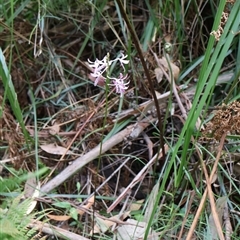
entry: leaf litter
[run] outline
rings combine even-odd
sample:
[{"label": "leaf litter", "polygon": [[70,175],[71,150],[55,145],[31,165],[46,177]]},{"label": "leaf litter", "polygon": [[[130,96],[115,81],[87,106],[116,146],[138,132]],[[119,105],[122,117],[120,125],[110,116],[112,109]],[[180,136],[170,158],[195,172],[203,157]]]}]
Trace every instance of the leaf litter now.
[{"label": "leaf litter", "polygon": [[[94,211],[106,211],[114,203],[114,210],[120,212],[127,192],[133,200],[127,203],[127,209],[131,209],[136,199],[145,199],[149,195],[148,203],[144,215],[144,221],[137,221],[129,215],[122,218],[116,231],[118,239],[138,239],[143,237],[146,229],[146,225],[153,211],[153,207],[158,191],[158,187],[152,173],[154,168],[162,170],[161,158],[146,170],[144,179],[140,179],[138,175],[155,154],[159,154],[158,149],[159,142],[156,136],[156,119],[156,111],[153,101],[145,89],[148,89],[144,74],[137,59],[132,59],[134,71],[128,73],[129,82],[122,82],[123,78],[118,73],[111,79],[115,80],[120,76],[120,83],[123,88],[118,87],[118,91],[124,99],[111,93],[111,85],[108,94],[108,101],[104,100],[106,92],[105,83],[94,87],[92,82],[96,80],[96,76],[91,75],[91,67],[86,60],[94,58],[89,47],[85,48],[80,59],[76,56],[76,50],[81,48],[80,42],[76,40],[74,34],[68,36],[68,44],[66,44],[66,34],[62,34],[61,29],[75,29],[76,33],[80,34],[73,22],[67,20],[50,24],[41,37],[43,42],[39,56],[33,59],[32,54],[33,43],[28,44],[26,40],[30,38],[34,26],[23,18],[18,21],[14,22],[14,36],[17,40],[13,50],[12,77],[21,108],[33,112],[26,89],[29,83],[36,99],[37,129],[34,128],[34,121],[31,114],[27,115],[26,120],[30,134],[33,138],[37,133],[39,138],[38,155],[40,161],[51,169],[57,165],[53,175],[48,177],[53,180],[63,171],[67,169],[83,156],[89,156],[79,169],[74,166],[77,171],[69,175],[64,181],[65,186],[61,187],[56,181],[51,190],[56,190],[59,195],[79,195],[77,200],[55,196],[62,201],[68,201],[76,209],[79,216],[83,216],[87,226],[99,225],[93,232],[100,235],[106,232],[111,232],[112,219],[104,220],[99,216],[90,220],[87,216],[94,216]],[[166,76],[172,76],[176,81],[179,76],[180,70],[173,60],[169,61],[164,57],[158,58],[160,66],[156,62],[150,52],[145,56],[154,80],[159,103],[162,113],[169,115],[166,127],[166,137],[175,141],[184,123],[174,116],[187,114],[194,90],[187,86],[181,88],[176,82],[175,86],[176,95],[172,97],[172,88]],[[6,150],[1,152],[2,160],[10,159],[9,163],[15,169],[21,169],[35,171],[36,165],[34,157],[27,152],[25,139],[9,107],[5,103],[1,119],[1,146],[7,146]],[[232,103],[227,111],[223,105],[224,120],[218,112],[215,118],[207,126],[207,130],[203,130],[204,141],[209,137],[218,140],[222,130],[217,127],[223,123],[224,131],[228,128],[231,133],[238,132],[238,111],[233,107],[238,107],[238,103]],[[105,148],[104,142],[104,136],[118,125],[118,121],[123,122],[129,118],[134,124],[124,127],[126,135],[122,136],[113,134],[117,139],[115,144],[110,145]],[[25,192],[29,198],[33,196],[29,189],[39,189],[35,179],[30,178],[26,182]],[[70,221],[72,217],[61,212],[57,215],[53,214],[46,215],[52,220],[59,221]],[[124,159],[123,155],[131,155],[131,160],[119,169],[113,177],[106,181]],[[106,197],[110,199],[94,200],[89,206],[87,202],[91,198],[82,198],[83,193],[89,196],[94,193],[99,197]],[[37,210],[37,201],[47,205],[47,199],[41,199],[37,193],[35,204],[29,212]],[[23,71],[19,70],[20,60],[29,78],[27,84]],[[151,229],[148,239],[157,239],[157,233]],[[89,22],[89,18],[83,15],[81,20],[85,28]],[[106,49],[97,53],[100,60],[108,53]],[[210,214],[209,219],[212,234],[216,236]],[[105,37],[110,28],[105,22],[103,27]],[[135,78],[142,78],[137,83],[138,92],[134,91],[136,87],[133,83]],[[169,111],[168,106],[170,100],[177,104],[172,105],[173,111]],[[221,205],[217,210],[221,219],[223,215]],[[81,187],[80,192],[76,191],[76,182],[80,183]],[[46,68],[44,73],[39,70],[44,69],[45,63],[49,63],[49,69]],[[226,114],[232,114],[231,120],[225,118]],[[6,39],[0,38],[1,43],[9,43]],[[99,28],[95,28],[95,34],[101,34]],[[55,124],[50,125],[51,119],[57,119]],[[9,34],[9,30],[4,27],[4,34]],[[91,150],[98,149],[91,157]],[[154,48],[154,54],[162,55]],[[94,192],[98,187],[103,186],[98,192]],[[40,181],[44,190],[44,179]],[[85,210],[80,211],[79,203]],[[4,105],[2,96],[0,106]],[[113,5],[109,4],[108,9],[112,9]],[[115,38],[107,40],[113,43]],[[77,234],[81,235],[83,231],[79,230]],[[118,196],[123,197],[116,202]],[[116,53],[110,53],[116,58]],[[220,117],[225,122],[219,122]],[[219,115],[218,122],[214,121]],[[71,143],[74,136],[76,141]],[[20,59],[18,52],[22,53]],[[237,160],[231,164],[236,165]],[[169,132],[173,133],[172,137]]]}]

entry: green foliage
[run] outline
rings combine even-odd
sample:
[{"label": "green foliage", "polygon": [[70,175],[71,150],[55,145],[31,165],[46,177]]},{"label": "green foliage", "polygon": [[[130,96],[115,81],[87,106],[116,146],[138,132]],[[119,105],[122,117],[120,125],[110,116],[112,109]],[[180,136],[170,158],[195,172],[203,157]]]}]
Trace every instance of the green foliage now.
[{"label": "green foliage", "polygon": [[[182,160],[180,166],[178,170],[178,175],[175,182],[176,185],[179,186],[183,176],[184,169],[186,164],[188,147],[190,142],[190,139],[193,134],[194,130],[194,126],[197,121],[197,118],[200,116],[201,112],[207,102],[208,107],[210,99],[209,96],[212,96],[213,91],[216,85],[216,82],[220,69],[230,47],[232,42],[239,27],[239,20],[238,22],[240,4],[236,2],[236,3],[229,17],[223,33],[212,54],[212,50],[214,46],[215,40],[214,36],[210,36],[210,38],[201,70],[197,87],[194,100],[192,106],[192,108],[189,114],[175,149],[173,153],[172,160],[174,159],[177,152],[179,148],[182,144],[184,138],[184,147],[182,155]],[[213,30],[217,29],[220,23],[221,15],[223,11],[225,5],[225,1],[221,1],[214,23]]]},{"label": "green foliage", "polygon": [[26,215],[28,208],[31,203],[32,199],[27,199],[23,201],[21,201],[21,196],[18,196],[18,197],[14,199],[8,209],[0,209],[0,238],[3,239],[9,239],[7,240],[14,239],[25,240],[30,238],[36,231],[34,229],[30,229],[26,226],[30,223],[34,216],[34,214]]},{"label": "green foliage", "polygon": [[[28,228],[29,223],[35,218],[36,213],[32,213],[28,215],[27,214],[32,203],[34,199],[30,198],[24,199],[23,195],[21,194],[14,198],[7,197],[1,204],[0,209],[0,239],[20,239],[22,240],[29,239],[36,231],[33,229]],[[46,172],[46,168],[42,168],[37,174],[32,173],[32,174],[21,173],[21,171],[15,176],[7,178],[0,178],[0,191],[1,195],[6,196],[14,196],[17,194],[13,194],[13,191],[18,192],[21,187],[20,185],[21,183],[34,175],[40,175]],[[37,212],[39,219],[44,214]]]},{"label": "green foliage", "polygon": [[[8,178],[5,177],[5,178],[0,177],[0,193],[9,193],[14,191],[19,190],[20,186],[20,184],[24,181],[25,181],[29,178],[29,174],[20,170],[17,172],[11,171],[8,167],[7,169],[15,176],[11,176]],[[42,167],[36,174],[34,172],[33,175],[37,176],[37,177],[45,173],[48,169],[46,167]]]},{"label": "green foliage", "polygon": [[5,61],[5,57],[4,56],[1,47],[0,49],[0,76],[1,76],[5,91],[4,94],[8,99],[10,103],[12,111],[13,111],[22,129],[26,140],[30,139],[29,138],[29,135],[27,131],[26,130],[23,120],[22,112],[18,101],[16,92],[14,86],[12,82],[11,77],[9,70]]},{"label": "green foliage", "polygon": [[13,177],[9,178],[6,179],[0,178],[0,192],[10,192],[17,188],[19,186],[20,182],[21,182],[19,178]]}]

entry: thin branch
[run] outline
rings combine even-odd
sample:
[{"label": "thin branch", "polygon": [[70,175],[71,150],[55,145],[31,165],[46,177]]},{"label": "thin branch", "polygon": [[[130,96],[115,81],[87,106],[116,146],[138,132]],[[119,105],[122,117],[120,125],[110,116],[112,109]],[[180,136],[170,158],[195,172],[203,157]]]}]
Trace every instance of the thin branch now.
[{"label": "thin branch", "polygon": [[[92,161],[98,157],[99,155],[104,153],[116,145],[123,141],[126,137],[130,136],[130,135],[133,130],[135,126],[135,124],[128,126],[127,128],[116,134],[106,141],[104,143],[100,144],[93,149],[89,152],[82,156],[77,158],[72,164],[67,167],[61,172],[56,176],[44,185],[40,190],[41,194],[43,194],[48,193],[57,187],[65,181],[70,177],[76,173],[84,166]],[[147,123],[146,126],[150,125],[151,123],[151,119],[147,117],[147,120],[142,119]]]},{"label": "thin branch", "polygon": [[44,233],[51,235],[60,237],[60,238],[64,236],[65,237],[72,240],[90,240],[90,239],[83,237],[77,234],[71,232],[62,228],[56,227],[52,225],[38,221],[33,220],[29,225],[30,228],[36,229]]}]

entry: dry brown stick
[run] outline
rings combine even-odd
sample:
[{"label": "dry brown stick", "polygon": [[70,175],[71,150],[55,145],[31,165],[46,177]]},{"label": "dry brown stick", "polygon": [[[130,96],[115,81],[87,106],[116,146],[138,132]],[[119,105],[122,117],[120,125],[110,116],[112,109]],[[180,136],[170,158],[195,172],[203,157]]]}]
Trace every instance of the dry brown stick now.
[{"label": "dry brown stick", "polygon": [[[41,194],[48,193],[57,187],[65,181],[74,174],[78,172],[81,168],[95,159],[113,147],[121,142],[127,137],[130,135],[133,130],[135,126],[135,124],[128,126],[127,128],[116,134],[102,144],[100,144],[93,149],[89,152],[82,156],[77,158],[75,161],[42,187],[40,190]],[[147,118],[142,120],[149,125],[151,124],[151,118]]]},{"label": "dry brown stick", "polygon": [[29,225],[30,228],[36,229],[42,232],[47,234],[56,236],[61,237],[67,237],[68,239],[75,240],[90,240],[87,238],[83,237],[79,235],[66,230],[46,223],[44,223],[40,221],[32,221]]},{"label": "dry brown stick", "polygon": [[[196,213],[193,221],[187,236],[186,240],[191,240],[196,226],[199,218],[201,214],[203,207],[205,203],[208,191],[208,189],[206,188],[203,195],[197,211]],[[227,133],[224,133],[221,138],[220,142],[217,156],[214,164],[213,167],[209,180],[209,182],[211,182],[215,173],[216,172],[219,160],[222,153],[222,150]]]}]

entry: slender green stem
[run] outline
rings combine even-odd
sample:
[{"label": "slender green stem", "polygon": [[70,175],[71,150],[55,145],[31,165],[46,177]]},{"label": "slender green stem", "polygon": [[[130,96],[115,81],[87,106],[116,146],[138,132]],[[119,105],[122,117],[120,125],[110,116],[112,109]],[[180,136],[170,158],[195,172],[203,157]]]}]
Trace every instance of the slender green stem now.
[{"label": "slender green stem", "polygon": [[135,45],[136,49],[138,53],[148,81],[149,83],[151,94],[153,97],[156,108],[158,118],[158,122],[160,134],[160,144],[162,151],[164,161],[165,159],[164,141],[163,134],[163,129],[162,118],[158,102],[154,89],[153,82],[152,82],[150,74],[146,64],[144,58],[141,48],[139,40],[130,22],[126,13],[123,5],[121,0],[116,0],[119,6],[119,8],[121,12],[129,30],[133,41]]}]

